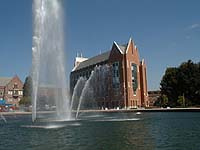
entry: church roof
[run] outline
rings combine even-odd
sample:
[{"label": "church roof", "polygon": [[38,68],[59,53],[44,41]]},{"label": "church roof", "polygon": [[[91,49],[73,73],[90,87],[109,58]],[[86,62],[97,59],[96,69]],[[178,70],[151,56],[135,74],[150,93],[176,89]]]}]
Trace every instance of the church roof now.
[{"label": "church roof", "polygon": [[[87,67],[98,64],[102,62],[104,62],[108,60],[110,55],[111,50],[106,52],[105,52],[99,55],[93,57],[81,62],[75,67],[73,68],[72,72],[75,71],[82,69],[86,67]],[[118,45],[115,41],[114,43],[117,47],[121,54],[125,54],[129,43],[124,44],[120,45],[122,44]],[[130,39],[131,41],[131,38]]]},{"label": "church roof", "polygon": [[72,70],[74,71],[79,70],[83,68],[97,64],[105,61],[109,59],[110,53],[112,51],[108,51],[106,52],[105,52],[101,54],[88,59],[80,63],[77,67]]},{"label": "church roof", "polygon": [[123,55],[126,51],[128,44],[124,44],[122,45],[118,45],[121,50],[123,53]]}]

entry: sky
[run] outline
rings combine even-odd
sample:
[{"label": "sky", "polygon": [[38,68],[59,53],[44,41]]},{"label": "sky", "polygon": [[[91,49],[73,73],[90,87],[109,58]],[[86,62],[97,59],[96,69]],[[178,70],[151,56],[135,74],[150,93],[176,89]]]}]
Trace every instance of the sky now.
[{"label": "sky", "polygon": [[[127,43],[130,37],[133,39],[139,50],[140,58],[144,58],[147,66],[148,90],[158,90],[160,86],[160,82],[167,67],[178,67],[181,63],[190,59],[195,62],[200,62],[200,1],[198,0],[61,0],[64,13],[64,30],[67,73],[68,78],[74,63],[74,59],[78,53],[82,53],[83,57],[91,57],[105,51],[110,50],[114,40],[115,41],[120,44]],[[31,70],[32,48],[32,0],[1,0],[0,9],[0,77],[10,77],[17,75],[24,81],[25,77],[29,75]]]}]

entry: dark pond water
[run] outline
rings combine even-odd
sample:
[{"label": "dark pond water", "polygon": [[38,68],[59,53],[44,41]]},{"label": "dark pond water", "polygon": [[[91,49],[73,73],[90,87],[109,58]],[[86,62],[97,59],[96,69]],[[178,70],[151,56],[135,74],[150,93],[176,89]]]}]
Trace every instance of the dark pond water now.
[{"label": "dark pond water", "polygon": [[84,114],[80,114],[80,120],[67,122],[59,122],[55,121],[47,122],[39,122],[32,124],[30,115],[5,116],[7,123],[0,116],[0,149],[4,150],[74,150],[138,150],[142,149],[149,150],[157,149],[168,150],[175,149],[177,150],[200,149],[200,113],[184,112],[162,112],[148,113],[150,112],[138,114],[134,113],[104,113],[94,114],[90,113]]}]

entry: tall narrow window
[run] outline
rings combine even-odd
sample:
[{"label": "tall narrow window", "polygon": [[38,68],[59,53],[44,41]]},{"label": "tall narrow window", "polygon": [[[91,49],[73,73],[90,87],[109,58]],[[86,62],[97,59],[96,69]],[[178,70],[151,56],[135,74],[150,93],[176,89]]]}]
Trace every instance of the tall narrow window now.
[{"label": "tall narrow window", "polygon": [[131,64],[132,78],[132,85],[134,93],[135,94],[138,87],[137,74],[137,65],[133,63]]},{"label": "tall narrow window", "polygon": [[119,88],[120,84],[119,73],[119,62],[114,62],[112,65],[112,82],[113,88]]}]

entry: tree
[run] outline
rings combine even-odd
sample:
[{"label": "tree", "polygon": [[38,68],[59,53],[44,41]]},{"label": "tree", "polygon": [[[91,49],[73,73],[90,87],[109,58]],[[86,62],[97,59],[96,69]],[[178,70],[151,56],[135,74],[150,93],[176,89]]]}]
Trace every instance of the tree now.
[{"label": "tree", "polygon": [[21,105],[25,105],[26,106],[31,105],[31,101],[32,87],[32,79],[29,75],[27,78],[26,76],[25,82],[23,88],[23,97],[20,101],[19,104]]},{"label": "tree", "polygon": [[160,101],[161,107],[167,107],[169,100],[168,102],[168,97],[164,94],[160,96]]},{"label": "tree", "polygon": [[184,95],[183,96],[179,96],[177,102],[181,107],[186,107],[186,103]]},{"label": "tree", "polygon": [[156,101],[154,105],[155,106],[163,107],[167,107],[168,105],[168,101],[169,103],[168,98],[165,94],[164,94],[160,96]]},{"label": "tree", "polygon": [[29,75],[27,78],[26,76],[25,82],[23,88],[23,97],[31,97],[32,91],[32,79]]},{"label": "tree", "polygon": [[165,94],[168,98],[170,107],[171,106],[175,106],[179,105],[183,106],[183,97],[180,97],[180,94],[181,96],[184,92],[184,98],[186,101],[184,106],[199,105],[200,105],[200,63],[195,64],[190,60],[186,61],[188,62],[183,62],[179,67],[173,68],[167,68],[163,77],[160,84],[161,86],[161,94]]},{"label": "tree", "polygon": [[176,106],[176,101],[173,100],[177,100],[179,93],[178,95],[178,91],[177,86],[178,88],[178,82],[177,77],[178,69],[176,68],[167,68],[165,72],[165,74],[162,79],[160,84],[161,86],[161,94],[164,95],[165,95],[164,97],[165,99],[165,96],[168,98],[168,102],[170,106]]},{"label": "tree", "polygon": [[31,97],[24,97],[20,100],[19,104],[21,105],[28,106],[31,104]]}]

